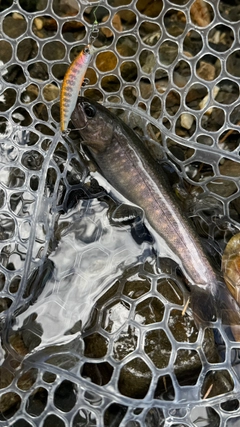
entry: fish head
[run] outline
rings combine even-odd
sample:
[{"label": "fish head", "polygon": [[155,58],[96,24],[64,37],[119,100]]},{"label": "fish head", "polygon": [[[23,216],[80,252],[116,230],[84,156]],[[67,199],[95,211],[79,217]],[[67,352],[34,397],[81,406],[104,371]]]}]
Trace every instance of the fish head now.
[{"label": "fish head", "polygon": [[72,114],[71,119],[74,126],[79,132],[83,139],[83,144],[85,145],[95,154],[101,153],[105,151],[112,141],[115,126],[114,117],[106,108],[95,102],[84,97],[79,97],[75,108]]},{"label": "fish head", "polygon": [[101,51],[103,50],[102,46],[101,48],[97,48],[91,43],[87,45],[83,48],[83,52],[82,50],[84,56],[88,57],[90,57],[88,56],[93,57],[91,56],[97,52]]}]

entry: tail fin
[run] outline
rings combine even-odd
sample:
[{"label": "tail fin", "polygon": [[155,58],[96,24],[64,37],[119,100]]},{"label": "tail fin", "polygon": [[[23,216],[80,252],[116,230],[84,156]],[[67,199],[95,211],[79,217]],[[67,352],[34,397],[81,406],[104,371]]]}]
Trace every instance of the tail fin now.
[{"label": "tail fin", "polygon": [[230,326],[232,334],[236,342],[240,342],[240,308],[228,290],[224,282],[219,282],[216,286],[215,294],[213,295],[210,290],[196,286],[191,289],[192,293],[191,298],[191,305],[195,321],[198,326],[202,325],[202,326],[213,322],[219,319],[224,326]]},{"label": "tail fin", "polygon": [[195,286],[191,286],[191,306],[195,322],[198,326],[208,324],[217,320],[218,312],[215,299],[211,292],[207,288],[194,285]]}]

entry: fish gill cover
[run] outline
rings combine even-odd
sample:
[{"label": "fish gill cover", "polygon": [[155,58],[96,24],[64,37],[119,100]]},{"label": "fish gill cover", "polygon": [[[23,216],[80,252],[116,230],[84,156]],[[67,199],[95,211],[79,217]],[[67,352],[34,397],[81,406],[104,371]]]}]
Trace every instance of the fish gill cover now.
[{"label": "fish gill cover", "polygon": [[0,306],[1,312],[0,427],[101,426],[228,427],[240,424],[239,345],[233,338],[233,328],[219,319],[206,325],[195,324],[191,305],[190,292],[174,261],[163,256],[156,260],[150,236],[140,220],[140,228],[118,215],[119,202],[109,184],[100,177],[87,157],[79,148],[79,137],[74,130],[67,139],[59,134],[59,92],[64,75],[70,63],[88,42],[92,26],[97,16],[99,33],[94,45],[103,49],[94,55],[86,74],[89,83],[81,89],[83,95],[102,103],[124,119],[141,137],[157,160],[163,163],[182,208],[193,222],[213,263],[219,270],[222,254],[227,242],[239,229],[240,194],[239,189],[239,5],[237,1],[169,0],[115,0],[101,1],[96,12],[97,2],[69,0],[5,0],[0,3],[0,165]]}]

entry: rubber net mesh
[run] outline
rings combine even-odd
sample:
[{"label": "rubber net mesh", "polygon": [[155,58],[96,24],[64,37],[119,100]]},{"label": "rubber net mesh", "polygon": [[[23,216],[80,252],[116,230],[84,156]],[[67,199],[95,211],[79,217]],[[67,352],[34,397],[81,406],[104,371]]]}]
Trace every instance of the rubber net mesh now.
[{"label": "rubber net mesh", "polygon": [[[66,139],[59,134],[59,95],[62,79],[71,61],[88,41],[95,17],[93,11],[97,4],[86,0],[2,0],[0,4],[0,166],[0,308],[1,312],[0,425],[17,427],[44,426],[108,426],[223,427],[238,426],[240,422],[239,345],[233,338],[231,328],[218,320],[204,327],[195,324],[190,304],[182,316],[190,294],[172,259],[160,257],[158,270],[150,239],[140,242],[133,236],[131,224],[114,224],[110,215],[119,204],[108,191],[106,182],[94,171],[89,175],[89,164],[81,151],[76,130]],[[86,75],[88,82],[82,89],[84,95],[100,102],[120,115],[146,142],[158,161],[165,163],[171,183],[215,264],[219,266],[223,249],[230,237],[238,231],[240,203],[239,190],[239,87],[240,65],[239,32],[240,6],[238,1],[166,0],[110,0],[101,2],[96,14],[99,25],[99,33],[95,45],[104,49],[95,54]]]}]

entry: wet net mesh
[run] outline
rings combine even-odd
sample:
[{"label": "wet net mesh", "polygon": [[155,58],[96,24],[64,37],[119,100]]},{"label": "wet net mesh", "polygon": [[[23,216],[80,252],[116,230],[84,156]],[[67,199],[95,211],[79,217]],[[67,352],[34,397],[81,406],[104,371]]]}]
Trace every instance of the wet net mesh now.
[{"label": "wet net mesh", "polygon": [[239,343],[235,342],[229,325],[223,325],[219,319],[205,327],[195,324],[190,302],[183,315],[190,293],[171,258],[159,259],[161,270],[157,268],[150,238],[140,242],[133,236],[131,224],[115,224],[110,217],[118,204],[96,172],[89,173],[89,161],[81,151],[77,134],[73,131],[67,139],[59,134],[59,95],[62,79],[70,62],[88,41],[93,23],[97,15],[99,32],[95,45],[104,49],[95,54],[86,75],[88,82],[82,89],[83,95],[100,102],[117,113],[141,136],[158,161],[165,164],[171,183],[216,265],[220,265],[222,252],[228,240],[239,228],[240,193],[239,188],[239,87],[240,65],[239,32],[240,6],[238,1],[168,0],[110,0],[101,2],[95,16],[93,11],[96,4],[86,0],[1,0],[0,5],[0,165],[0,308],[1,312],[0,425],[17,427],[44,426],[100,426],[231,427],[240,424]]}]

